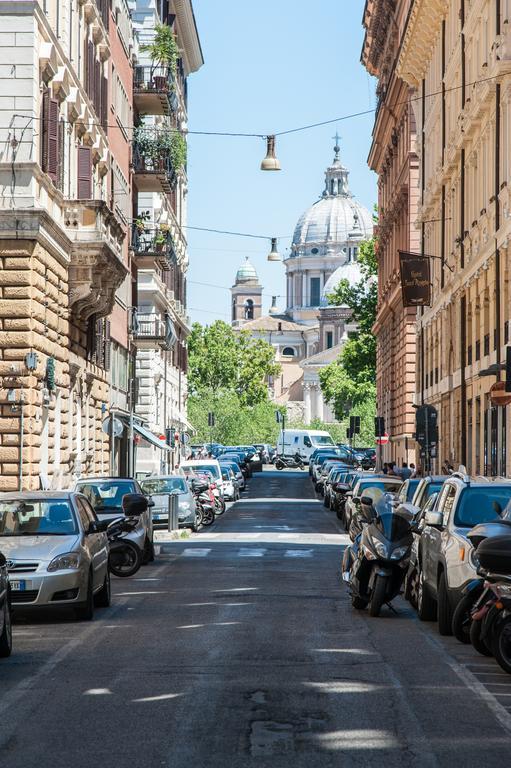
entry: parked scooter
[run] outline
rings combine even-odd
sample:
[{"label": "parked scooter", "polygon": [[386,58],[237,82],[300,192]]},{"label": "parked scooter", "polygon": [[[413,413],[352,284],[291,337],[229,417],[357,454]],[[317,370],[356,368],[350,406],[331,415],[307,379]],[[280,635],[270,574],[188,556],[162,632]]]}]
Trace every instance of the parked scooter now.
[{"label": "parked scooter", "polygon": [[[478,575],[464,587],[463,594],[454,611],[452,622],[452,630],[455,637],[461,642],[467,644],[471,643],[470,634],[474,606],[479,602],[485,590],[483,573],[478,571]],[[475,551],[471,555],[476,568],[478,564],[477,551],[482,542],[487,539],[511,535],[511,521],[497,518],[493,521],[479,524],[470,531],[467,536]]]},{"label": "parked scooter", "polygon": [[353,608],[362,609],[368,606],[370,615],[374,617],[378,616],[383,605],[389,604],[400,592],[405,576],[411,549],[415,524],[405,512],[399,511],[391,504],[391,498],[385,493],[372,507],[369,496],[361,499],[363,509],[368,516],[362,531],[352,545],[345,550],[343,558],[342,569],[343,580],[349,584]]},{"label": "parked scooter", "polygon": [[511,675],[511,535],[507,535],[485,539],[479,546],[476,553],[479,563],[478,574],[484,578],[484,590],[471,612],[470,640],[474,648],[483,655],[494,655],[500,666]]},{"label": "parked scooter", "polygon": [[117,577],[129,577],[134,575],[141,567],[143,555],[142,550],[133,542],[126,537],[138,526],[138,518],[148,510],[148,498],[142,494],[132,493],[123,495],[122,506],[125,517],[114,520],[108,524],[106,531],[109,541],[109,570]]},{"label": "parked scooter", "polygon": [[191,490],[194,497],[201,516],[201,524],[206,527],[210,526],[215,520],[215,498],[210,488],[210,485],[207,480],[200,478],[194,478],[191,482]]},{"label": "parked scooter", "polygon": [[275,462],[275,466],[278,470],[282,470],[286,468],[304,470],[304,464],[299,454],[297,452],[294,456],[290,456],[280,455],[276,458]]}]

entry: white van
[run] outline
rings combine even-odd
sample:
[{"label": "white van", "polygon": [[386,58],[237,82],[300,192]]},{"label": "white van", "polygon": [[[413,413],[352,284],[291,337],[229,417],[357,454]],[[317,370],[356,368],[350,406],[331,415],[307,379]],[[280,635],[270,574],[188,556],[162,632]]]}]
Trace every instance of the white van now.
[{"label": "white van", "polygon": [[298,452],[304,460],[308,461],[309,457],[314,450],[318,448],[337,448],[328,431],[310,430],[302,430],[286,429],[281,431],[277,441],[277,454],[293,456]]}]

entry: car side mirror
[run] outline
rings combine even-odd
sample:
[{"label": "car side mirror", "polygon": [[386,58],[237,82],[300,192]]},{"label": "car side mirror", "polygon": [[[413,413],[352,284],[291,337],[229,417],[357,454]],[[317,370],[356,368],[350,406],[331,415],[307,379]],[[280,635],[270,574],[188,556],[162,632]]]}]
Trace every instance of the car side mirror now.
[{"label": "car side mirror", "polygon": [[147,504],[148,508],[153,508],[155,505],[155,503],[152,497],[148,497],[147,500]]},{"label": "car side mirror", "polygon": [[360,499],[360,500],[363,505],[372,506],[373,502],[372,498],[368,496],[362,496]]},{"label": "car side mirror", "polygon": [[124,494],[122,501],[122,508],[125,515],[129,517],[139,516],[145,513],[149,506],[147,497],[142,494],[134,493]]},{"label": "car side mirror", "polygon": [[352,495],[352,500],[357,503],[361,502],[360,501],[360,497],[358,496],[356,496]]},{"label": "car side mirror", "polygon": [[443,526],[443,515],[441,512],[433,511],[428,511],[424,517],[424,521],[425,525],[428,525],[434,527],[439,527]]},{"label": "car side mirror", "polygon": [[110,520],[97,520],[90,522],[89,527],[86,533],[89,535],[99,533],[106,532],[107,529],[111,522]]}]

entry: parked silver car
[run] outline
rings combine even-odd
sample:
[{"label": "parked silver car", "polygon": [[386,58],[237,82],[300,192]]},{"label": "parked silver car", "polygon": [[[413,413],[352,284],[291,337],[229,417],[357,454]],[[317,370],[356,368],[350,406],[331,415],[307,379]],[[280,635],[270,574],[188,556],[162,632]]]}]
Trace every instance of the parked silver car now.
[{"label": "parked silver car", "polygon": [[200,524],[200,512],[197,508],[194,496],[191,492],[185,477],[181,475],[167,475],[147,478],[141,482],[142,491],[147,495],[151,496],[154,503],[152,511],[153,525],[156,528],[168,527],[169,495],[175,491],[178,495],[178,523],[180,527],[189,527],[195,532]]},{"label": "parked silver car", "polygon": [[107,607],[110,603],[110,577],[108,567],[109,546],[104,524],[100,523],[87,499],[82,495],[69,491],[54,492],[40,491],[34,492],[2,494],[0,498],[0,548],[7,560],[12,604],[28,609],[44,606],[62,606],[73,607],[78,618],[92,619],[94,604]]},{"label": "parked silver car", "polygon": [[[85,495],[92,506],[99,520],[109,522],[124,516],[122,501],[124,495],[130,493],[144,493],[137,480],[126,478],[98,477],[88,477],[77,480],[74,490]],[[143,554],[143,563],[154,560],[153,527],[151,509],[153,502],[149,499],[147,511],[141,515],[134,530],[126,535],[128,539],[138,546]]]}]

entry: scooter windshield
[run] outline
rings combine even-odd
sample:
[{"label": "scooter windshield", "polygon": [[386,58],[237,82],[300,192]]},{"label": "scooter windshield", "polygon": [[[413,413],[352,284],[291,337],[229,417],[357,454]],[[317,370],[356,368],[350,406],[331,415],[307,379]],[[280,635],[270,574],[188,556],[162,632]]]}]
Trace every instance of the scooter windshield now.
[{"label": "scooter windshield", "polygon": [[388,541],[398,541],[406,537],[410,532],[410,516],[401,513],[393,508],[386,500],[382,499],[375,507],[376,517],[373,523],[375,527],[379,530]]}]

